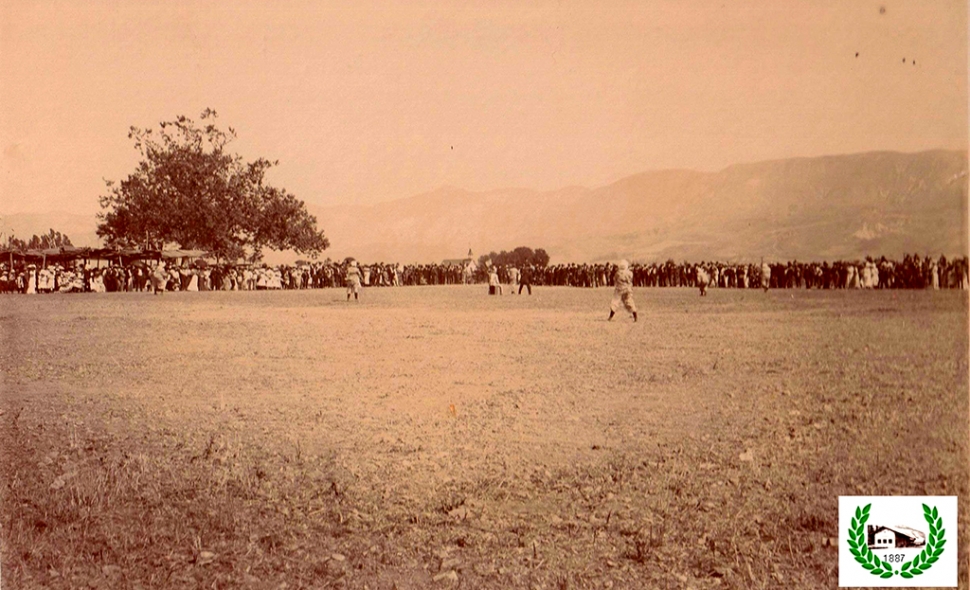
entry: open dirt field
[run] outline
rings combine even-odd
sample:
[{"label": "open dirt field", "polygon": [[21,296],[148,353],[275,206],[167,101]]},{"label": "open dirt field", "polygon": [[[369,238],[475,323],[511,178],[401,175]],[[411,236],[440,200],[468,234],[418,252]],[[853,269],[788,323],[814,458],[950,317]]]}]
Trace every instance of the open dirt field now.
[{"label": "open dirt field", "polygon": [[623,314],[606,323],[611,289],[539,288],[533,296],[486,297],[484,287],[365,289],[361,303],[347,303],[339,291],[12,296],[0,298],[2,499],[2,580],[4,588],[508,588],[831,588],[837,586],[837,496],[842,495],[960,495],[960,586],[966,587],[968,461],[967,296],[961,292],[712,291],[706,299],[687,289],[636,290],[640,322]]}]

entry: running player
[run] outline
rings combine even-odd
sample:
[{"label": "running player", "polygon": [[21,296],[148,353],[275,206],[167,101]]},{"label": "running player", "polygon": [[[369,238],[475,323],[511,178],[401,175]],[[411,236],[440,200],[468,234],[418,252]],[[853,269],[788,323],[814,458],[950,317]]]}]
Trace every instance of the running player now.
[{"label": "running player", "polygon": [[633,275],[629,268],[629,263],[625,260],[621,260],[618,265],[614,278],[615,292],[610,307],[610,312],[608,320],[612,320],[621,302],[626,309],[631,312],[635,323],[638,318],[632,291]]}]

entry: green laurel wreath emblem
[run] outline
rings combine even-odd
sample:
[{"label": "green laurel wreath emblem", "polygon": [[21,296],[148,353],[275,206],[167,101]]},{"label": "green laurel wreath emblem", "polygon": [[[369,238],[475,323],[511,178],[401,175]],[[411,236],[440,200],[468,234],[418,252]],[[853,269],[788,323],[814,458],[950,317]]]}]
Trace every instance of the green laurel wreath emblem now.
[{"label": "green laurel wreath emblem", "polygon": [[864,531],[864,525],[868,521],[871,504],[862,507],[857,507],[850,525],[848,540],[851,552],[858,563],[872,574],[886,580],[896,575],[909,579],[921,574],[932,566],[943,552],[946,541],[942,520],[939,516],[937,508],[923,504],[924,518],[929,525],[930,531],[925,547],[914,559],[903,564],[898,570],[894,570],[892,565],[876,556],[869,548]]}]

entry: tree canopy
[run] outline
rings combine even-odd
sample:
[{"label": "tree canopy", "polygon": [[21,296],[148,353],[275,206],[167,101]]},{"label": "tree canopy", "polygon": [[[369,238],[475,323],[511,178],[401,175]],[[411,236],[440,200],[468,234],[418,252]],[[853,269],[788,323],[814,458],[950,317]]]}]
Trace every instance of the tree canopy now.
[{"label": "tree canopy", "polygon": [[216,111],[205,109],[199,125],[185,116],[159,123],[158,129],[131,127],[128,136],[142,157],[135,171],[119,182],[106,181],[108,193],[102,197],[97,232],[109,245],[146,247],[160,249],[170,243],[188,249],[202,249],[227,258],[249,257],[258,260],[264,247],[280,250],[291,249],[299,253],[316,256],[329,246],[329,240],[316,227],[316,219],[306,211],[305,203],[283,189],[268,185],[265,180],[266,171],[278,163],[262,158],[249,162],[226,148],[237,137],[233,127],[224,132],[215,125]]},{"label": "tree canopy", "polygon": [[521,246],[516,248],[511,252],[502,251],[499,253],[492,252],[486,255],[479,256],[478,265],[482,269],[489,260],[493,265],[505,266],[511,265],[520,268],[527,264],[539,267],[544,267],[548,265],[550,258],[546,251],[540,247],[533,251],[530,247]]}]

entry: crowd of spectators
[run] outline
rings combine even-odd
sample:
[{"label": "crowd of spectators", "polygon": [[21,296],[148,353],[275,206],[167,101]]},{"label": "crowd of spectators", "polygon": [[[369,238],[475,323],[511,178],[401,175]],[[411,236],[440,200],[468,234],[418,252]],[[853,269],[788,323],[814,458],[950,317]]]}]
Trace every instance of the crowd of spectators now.
[{"label": "crowd of spectators", "polygon": [[[906,288],[925,289],[968,288],[968,257],[949,260],[943,256],[936,258],[907,255],[901,260],[867,258],[861,261],[817,262],[775,262],[766,264],[735,264],[718,262],[678,263],[672,261],[631,265],[634,287],[696,287],[699,268],[707,272],[711,288],[760,288],[764,270],[770,270],[768,286],[773,289],[866,289]],[[525,275],[532,285],[587,287],[611,286],[616,267],[611,263],[581,264],[558,264],[541,267],[516,268],[512,266],[473,269],[470,265],[454,264],[405,265],[379,262],[359,265],[362,285],[368,287],[488,283],[490,271],[494,271],[501,283],[516,286]],[[317,262],[288,265],[217,265],[198,260],[190,263],[163,263],[168,279],[165,288],[170,291],[248,290],[343,288],[347,262]],[[150,278],[160,262],[140,260],[127,264],[111,264],[104,267],[92,266],[80,260],[41,264],[15,260],[0,264],[0,291],[7,293],[92,292],[148,291],[152,289]]]},{"label": "crowd of spectators", "polygon": [[[161,263],[168,278],[165,291],[252,290],[330,288],[343,287],[347,262],[318,262],[289,265],[220,265],[197,261],[189,263],[138,261],[128,264],[111,263],[103,267],[86,264],[82,261],[60,262],[45,265],[22,261],[0,264],[0,291],[5,293],[98,292],[152,291],[151,276]],[[415,265],[388,264],[382,263],[359,265],[363,286],[400,286],[460,284],[475,281],[462,265],[427,264]]]},{"label": "crowd of spectators", "polygon": [[[906,254],[900,262],[882,257],[877,260],[869,257],[861,261],[811,262],[806,263],[796,261],[768,263],[769,288],[780,289],[802,288],[811,289],[880,288],[967,288],[968,264],[967,256],[948,261],[944,255],[938,259]],[[718,262],[678,263],[671,260],[663,263],[631,264],[635,287],[696,287],[698,269],[704,269],[710,278],[710,288],[760,288],[763,272],[762,264],[734,264]],[[616,266],[609,263],[598,264],[566,264],[552,265],[538,271],[535,279],[537,284],[583,287],[610,286]]]}]

